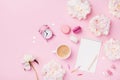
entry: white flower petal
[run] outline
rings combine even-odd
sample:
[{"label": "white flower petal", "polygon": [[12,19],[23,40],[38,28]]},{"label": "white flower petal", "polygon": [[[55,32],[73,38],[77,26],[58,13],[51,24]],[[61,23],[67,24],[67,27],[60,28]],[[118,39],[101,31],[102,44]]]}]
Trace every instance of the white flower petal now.
[{"label": "white flower petal", "polygon": [[110,13],[116,17],[120,18],[120,0],[109,0],[109,9]]},{"label": "white flower petal", "polygon": [[64,74],[65,74],[65,70],[61,67],[61,65],[54,61],[49,62],[48,64],[44,65],[44,66],[42,70],[44,72],[46,72],[46,75],[44,75],[45,80],[47,77],[47,80],[55,80],[62,79],[63,80]]},{"label": "white flower petal", "polygon": [[105,43],[104,47],[106,54],[106,55],[109,59],[114,60],[120,59],[120,41],[118,40],[111,39],[109,40]]},{"label": "white flower petal", "polygon": [[31,67],[29,63],[25,63],[24,65],[24,69],[29,71],[30,69],[31,71]]},{"label": "white flower petal", "polygon": [[81,0],[69,0],[68,3],[68,12],[71,16],[80,20],[82,19],[86,19],[87,15],[91,12],[91,9],[90,4],[88,0],[83,0],[85,1]]},{"label": "white flower petal", "polygon": [[108,35],[110,26],[110,20],[106,17],[102,15],[98,16],[96,16],[91,19],[89,23],[89,28],[91,32],[97,36],[106,35]]},{"label": "white flower petal", "polygon": [[26,55],[24,55],[24,61],[26,62],[30,62],[31,60],[31,62],[35,60],[35,57],[31,56],[33,55],[28,54]]}]

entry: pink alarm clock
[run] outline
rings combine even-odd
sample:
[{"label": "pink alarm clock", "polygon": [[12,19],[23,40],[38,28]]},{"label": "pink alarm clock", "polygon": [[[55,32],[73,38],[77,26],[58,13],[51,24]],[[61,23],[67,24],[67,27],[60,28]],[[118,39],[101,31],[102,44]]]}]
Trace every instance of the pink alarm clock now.
[{"label": "pink alarm clock", "polygon": [[40,29],[39,28],[39,32],[45,40],[49,40],[53,38],[54,34],[53,32],[48,25],[42,25]]}]

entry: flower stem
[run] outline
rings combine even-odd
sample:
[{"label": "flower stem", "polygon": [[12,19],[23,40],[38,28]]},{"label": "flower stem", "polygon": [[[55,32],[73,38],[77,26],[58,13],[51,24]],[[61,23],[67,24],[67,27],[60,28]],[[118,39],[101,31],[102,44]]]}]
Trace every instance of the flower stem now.
[{"label": "flower stem", "polygon": [[34,71],[36,76],[36,80],[39,80],[38,74],[35,68],[31,62],[31,67],[32,67]]}]

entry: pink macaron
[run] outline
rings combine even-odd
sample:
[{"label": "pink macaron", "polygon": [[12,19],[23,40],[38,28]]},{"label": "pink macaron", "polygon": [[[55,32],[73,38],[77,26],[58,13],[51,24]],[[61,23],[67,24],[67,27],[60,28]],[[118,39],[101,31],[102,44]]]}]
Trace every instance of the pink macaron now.
[{"label": "pink macaron", "polygon": [[81,32],[81,27],[79,26],[75,27],[74,27],[72,31],[73,31],[73,33],[77,34]]},{"label": "pink macaron", "polygon": [[68,25],[65,25],[61,26],[61,31],[65,34],[69,34],[71,30],[71,29]]}]

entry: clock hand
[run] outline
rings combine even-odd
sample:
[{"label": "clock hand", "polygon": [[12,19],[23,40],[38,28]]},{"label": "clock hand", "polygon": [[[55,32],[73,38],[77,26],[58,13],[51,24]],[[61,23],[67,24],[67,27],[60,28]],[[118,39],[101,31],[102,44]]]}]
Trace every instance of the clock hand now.
[{"label": "clock hand", "polygon": [[46,36],[49,34],[45,31],[46,34],[44,35]]},{"label": "clock hand", "polygon": [[46,37],[48,34],[49,33],[46,33]]}]

